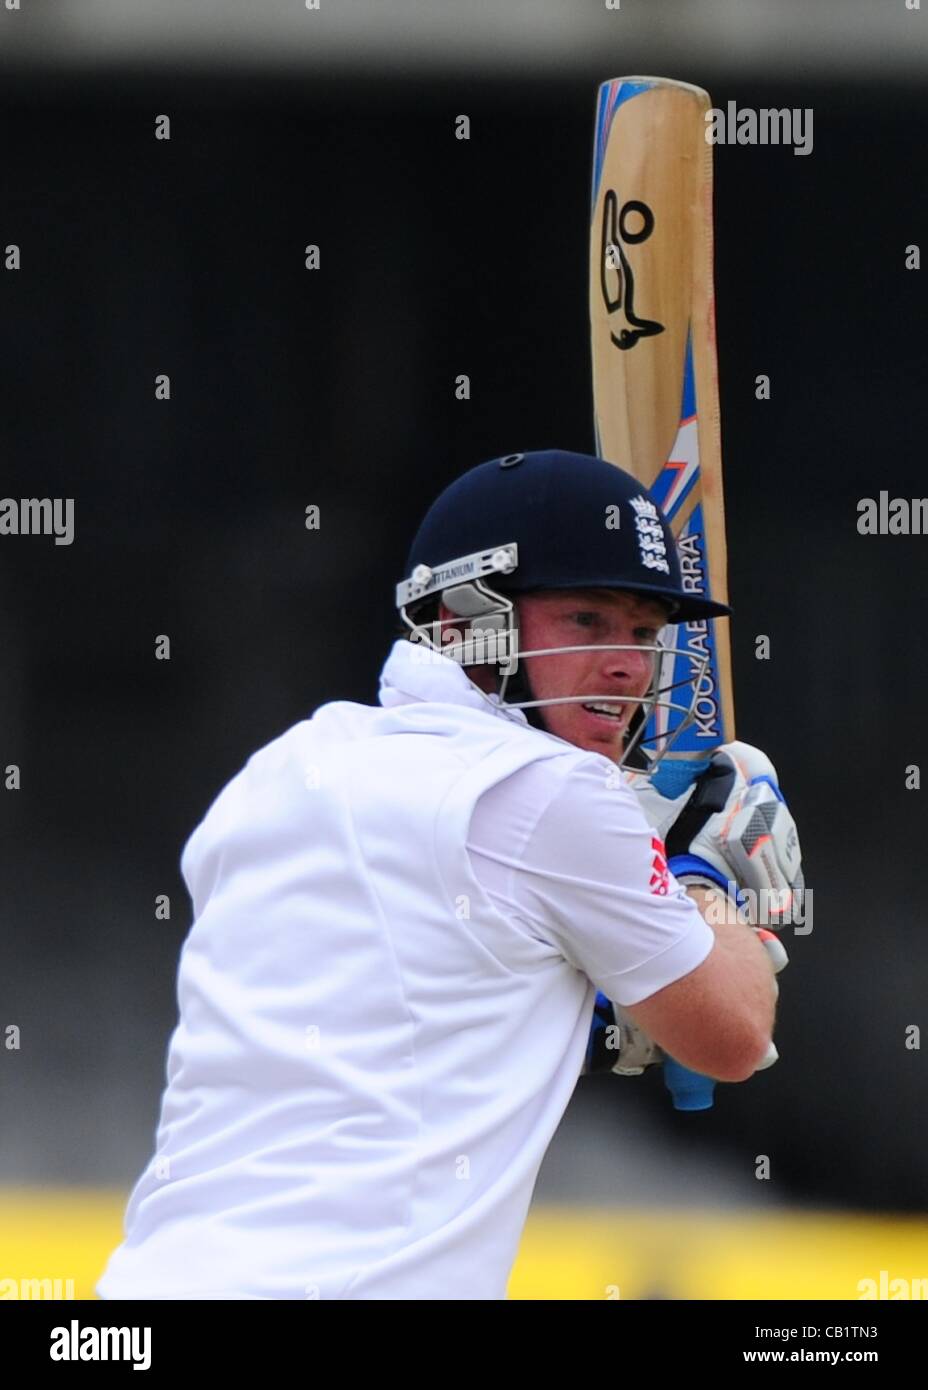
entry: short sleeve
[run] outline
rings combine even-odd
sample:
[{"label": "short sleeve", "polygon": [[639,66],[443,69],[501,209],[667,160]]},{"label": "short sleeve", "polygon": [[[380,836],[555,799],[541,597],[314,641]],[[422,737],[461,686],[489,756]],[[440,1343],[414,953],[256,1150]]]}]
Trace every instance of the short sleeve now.
[{"label": "short sleeve", "polygon": [[592,755],[572,761],[542,760],[497,784],[480,798],[473,814],[468,842],[474,872],[499,911],[510,918],[514,926],[553,946],[612,1000],[632,1006],[688,974],[705,960],[714,943],[714,935],[691,899],[667,870],[663,844],[647,821],[634,793],[606,760]]}]

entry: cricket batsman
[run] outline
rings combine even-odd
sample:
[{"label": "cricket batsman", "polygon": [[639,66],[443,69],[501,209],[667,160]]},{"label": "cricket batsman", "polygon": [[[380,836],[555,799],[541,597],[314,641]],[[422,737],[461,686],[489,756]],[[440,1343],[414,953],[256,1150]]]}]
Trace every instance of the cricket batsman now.
[{"label": "cricket batsman", "polygon": [[[403,628],[383,667],[377,706],[333,701],[256,753],[221,792],[185,846],[181,863],[195,918],[179,957],[178,1007],[154,1152],[127,1204],[125,1235],[97,1285],[102,1299],[503,1300],[541,1161],[583,1071],[633,1072],[666,1059],[718,1081],[741,1082],[774,1059],[775,970],[786,954],[727,906],[729,895],[800,891],[798,836],[768,758],[743,742],[717,749],[704,775],[674,801],[659,794],[651,778],[671,749],[647,738],[648,717],[681,697],[659,683],[665,627],[729,612],[685,589],[671,532],[641,483],[603,459],[549,450],[491,460],[462,475],[427,511],[396,594]],[[613,1021],[595,1031],[606,1001]]]}]

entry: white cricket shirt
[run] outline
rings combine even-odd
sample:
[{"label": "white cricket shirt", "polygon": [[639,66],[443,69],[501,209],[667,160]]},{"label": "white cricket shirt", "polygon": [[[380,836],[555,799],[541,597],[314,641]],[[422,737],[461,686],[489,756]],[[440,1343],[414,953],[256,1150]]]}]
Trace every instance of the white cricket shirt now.
[{"label": "white cricket shirt", "polygon": [[255,754],[220,794],[185,846],[181,864],[196,918],[181,951],[178,975],[179,1021],[170,1043],[155,1154],[130,1195],[124,1235],[97,1287],[103,1299],[503,1299],[538,1170],[583,1066],[596,986],[621,1003],[633,1004],[695,969],[715,939],[693,904],[665,869],[637,799],[607,760],[537,730],[478,691],[458,666],[401,640],[395,644],[383,671],[380,707],[332,702]]}]

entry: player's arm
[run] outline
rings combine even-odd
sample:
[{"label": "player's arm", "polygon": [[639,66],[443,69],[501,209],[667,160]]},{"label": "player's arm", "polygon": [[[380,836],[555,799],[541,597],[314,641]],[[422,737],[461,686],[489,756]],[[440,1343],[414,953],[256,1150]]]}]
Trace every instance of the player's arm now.
[{"label": "player's arm", "polygon": [[767,953],[756,934],[740,922],[727,921],[716,890],[694,886],[689,892],[716,937],[706,960],[687,975],[625,1010],[654,1042],[688,1068],[722,1081],[738,1082],[747,1079],[762,1065],[772,1038],[776,996],[775,977]]},{"label": "player's arm", "polygon": [[[777,1056],[770,1039],[777,990],[774,973],[786,964],[786,952],[773,933],[748,930],[734,916],[728,892],[748,890],[755,903],[764,902],[764,921],[789,920],[789,912],[804,890],[797,830],[780,790],[775,767],[759,749],[735,741],[719,749],[693,791],[671,803],[649,787],[638,788],[639,800],[652,823],[666,839],[671,870],[684,883],[716,937],[712,950],[696,971],[624,1011],[648,1038],[686,1066],[721,1080],[744,1079]],[[693,1042],[677,1011],[693,1017],[721,990],[723,1031],[708,1039],[700,1033],[695,1046],[721,1047],[721,1056],[708,1066],[693,1060]],[[758,1025],[767,1038],[760,1058],[750,1068],[751,1034]],[[748,1066],[743,1076],[731,1076],[716,1068]]]}]

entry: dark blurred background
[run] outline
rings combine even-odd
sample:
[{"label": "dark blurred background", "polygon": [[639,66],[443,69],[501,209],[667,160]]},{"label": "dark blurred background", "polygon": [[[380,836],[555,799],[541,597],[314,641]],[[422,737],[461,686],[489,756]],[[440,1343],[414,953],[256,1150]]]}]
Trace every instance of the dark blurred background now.
[{"label": "dark blurred background", "polygon": [[[190,917],[177,863],[183,843],[217,791],[253,750],[330,698],[370,701],[394,629],[393,592],[419,514],[447,482],[484,457],[548,446],[593,449],[586,290],[593,99],[598,81],[625,72],[659,72],[708,87],[718,105],[814,108],[814,152],[727,146],[716,149],[717,299],[738,731],[772,755],[800,823],[814,908],[813,933],[788,938],[775,1069],[721,1093],[711,1116],[676,1116],[659,1078],[583,1080],[542,1173],[540,1199],[706,1198],[909,1212],[925,1207],[926,1053],[905,1049],[906,1026],[927,1026],[923,791],[905,790],[906,765],[928,766],[921,629],[928,537],[860,537],[855,504],[862,496],[922,496],[927,353],[924,273],[905,270],[905,247],[926,240],[924,13],[874,17],[861,5],[821,4],[797,31],[804,6],[649,5],[650,19],[577,5],[584,40],[568,42],[562,8],[503,6],[499,42],[455,8],[441,39],[403,23],[408,10],[438,24],[437,10],[399,3],[353,45],[343,7],[308,14],[269,4],[253,31],[244,6],[192,6],[188,36],[133,6],[96,4],[82,20],[50,4],[0,22],[0,245],[21,247],[22,270],[0,272],[0,494],[75,498],[76,540],[68,548],[41,537],[0,537],[0,766],[21,766],[22,790],[0,792],[0,1024],[21,1027],[22,1050],[3,1053],[0,1181],[128,1186],[150,1154],[174,1009],[175,963]],[[774,1182],[753,1181],[754,1155],[771,1155]],[[171,375],[171,402],[153,399],[157,374]],[[472,400],[455,400],[456,374],[471,376]],[[171,922],[154,919],[159,893],[171,894]],[[757,374],[771,376],[772,400],[755,400]],[[321,269],[304,269],[306,244],[320,244]],[[153,659],[158,634],[171,637],[171,661]],[[171,141],[153,138],[159,114],[171,116]],[[303,528],[308,504],[321,506],[321,529]],[[470,141],[453,138],[458,114],[472,120]],[[757,635],[770,636],[771,660],[754,659]]]}]

